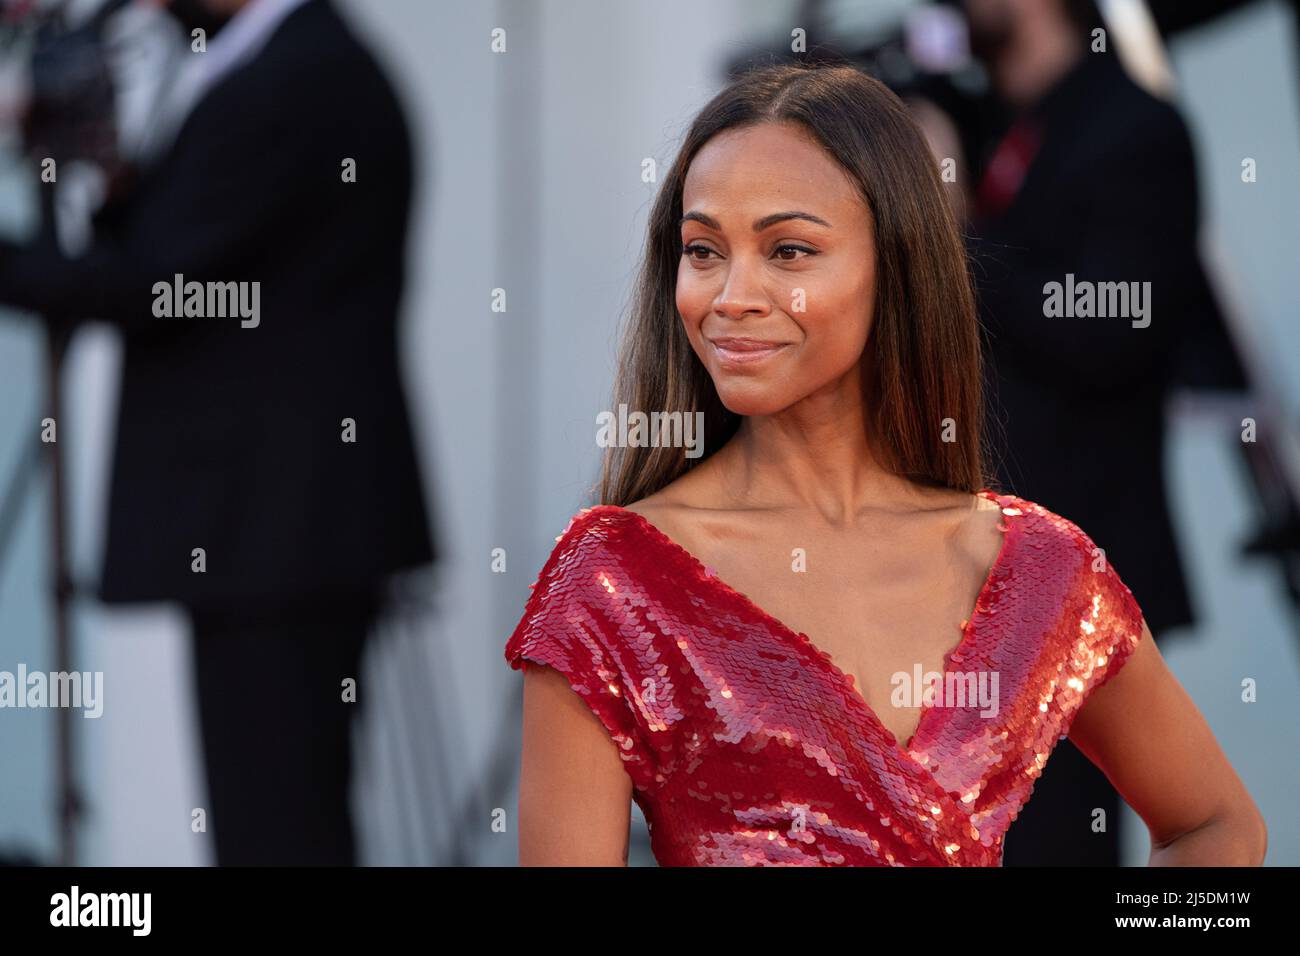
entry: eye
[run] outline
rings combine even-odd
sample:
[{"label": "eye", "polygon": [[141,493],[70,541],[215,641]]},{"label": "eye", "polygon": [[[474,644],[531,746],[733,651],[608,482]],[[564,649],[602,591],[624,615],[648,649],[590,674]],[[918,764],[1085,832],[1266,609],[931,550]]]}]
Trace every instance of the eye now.
[{"label": "eye", "polygon": [[774,254],[779,256],[784,261],[797,261],[799,257],[795,256],[784,256],[783,253],[788,252],[796,253],[801,252],[809,256],[817,254],[815,250],[803,246],[790,244],[784,244],[779,246],[774,250]]},{"label": "eye", "polygon": [[[683,251],[683,255],[698,262],[707,261],[707,254],[711,254],[715,251],[697,243],[692,243],[684,247]],[[706,253],[703,257],[696,255],[696,253]]]}]

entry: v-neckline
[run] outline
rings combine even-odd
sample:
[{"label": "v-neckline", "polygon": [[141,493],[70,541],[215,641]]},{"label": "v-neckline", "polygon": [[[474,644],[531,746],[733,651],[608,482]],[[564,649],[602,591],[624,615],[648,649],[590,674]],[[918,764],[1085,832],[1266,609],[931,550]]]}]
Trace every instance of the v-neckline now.
[{"label": "v-neckline", "polygon": [[[945,710],[938,706],[922,705],[920,718],[905,744],[887,727],[866,699],[853,676],[836,664],[832,656],[803,632],[797,631],[763,608],[747,595],[727,583],[695,555],[638,512],[619,506],[605,506],[633,516],[639,525],[664,545],[684,558],[699,579],[729,596],[774,630],[809,651],[861,710],[870,724],[904,759],[913,760],[912,749],[933,712]],[[1002,536],[999,549],[980,588],[971,611],[963,623],[961,635],[956,645],[944,655],[942,678],[944,687],[951,672],[953,659],[964,660],[977,636],[975,621],[987,611],[987,598],[1008,557],[1012,526],[1004,520],[1008,516],[1022,514],[1021,509],[1003,503],[1006,496],[985,487],[975,493],[993,502],[999,513],[995,526]]]}]

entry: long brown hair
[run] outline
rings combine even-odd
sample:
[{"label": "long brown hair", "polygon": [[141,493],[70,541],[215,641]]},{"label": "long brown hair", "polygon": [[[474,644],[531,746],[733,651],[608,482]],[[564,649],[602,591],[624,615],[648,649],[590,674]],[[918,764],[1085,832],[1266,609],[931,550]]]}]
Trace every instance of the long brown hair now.
[{"label": "long brown hair", "polygon": [[723,445],[734,435],[741,419],[724,408],[708,373],[693,351],[676,310],[675,285],[682,250],[680,224],[684,180],[691,161],[704,144],[723,130],[769,122],[798,123],[823,145],[857,183],[874,221],[877,273],[873,327],[863,356],[869,368],[866,410],[876,443],[872,447],[884,467],[917,483],[974,492],[985,485],[981,354],[973,291],[964,245],[927,142],[900,100],[886,86],[851,67],[782,65],[754,69],[717,94],[696,117],[661,187],[649,217],[647,245],[620,354],[614,402],[632,410],[704,414],[703,455],[690,460],[682,447],[607,447],[599,490],[601,503],[625,506],[660,490]]}]

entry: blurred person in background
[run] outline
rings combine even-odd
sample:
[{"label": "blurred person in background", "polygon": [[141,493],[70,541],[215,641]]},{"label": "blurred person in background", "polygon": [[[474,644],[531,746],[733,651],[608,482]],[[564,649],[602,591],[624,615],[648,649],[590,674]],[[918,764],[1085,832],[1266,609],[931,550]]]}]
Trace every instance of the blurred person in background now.
[{"label": "blurred person in background", "polygon": [[[1121,566],[1157,641],[1196,620],[1165,493],[1165,399],[1178,383],[1242,388],[1244,377],[1198,253],[1199,201],[1193,148],[1187,127],[1176,108],[1135,85],[1116,58],[1114,37],[1093,33],[1105,26],[1092,0],[964,0],[972,52],[987,68],[997,108],[980,110],[985,127],[973,133],[935,127],[935,111],[923,108],[917,118],[930,126],[931,142],[976,144],[969,160],[971,192],[955,205],[964,213],[982,323],[987,331],[990,431],[999,438],[998,480],[1018,494],[1049,504],[1090,530],[1107,560]],[[1119,796],[1103,774],[1068,739],[1059,746],[1006,846],[1005,865],[1119,865]],[[1107,315],[1048,315],[1048,285],[1149,284],[1144,314]],[[1105,831],[1094,832],[1097,808],[1105,811]]]},{"label": "blurred person in background", "polygon": [[[352,864],[356,853],[348,803],[351,717],[359,705],[345,687],[357,679],[365,638],[382,605],[383,581],[395,571],[430,564],[434,551],[399,372],[397,334],[413,173],[407,125],[391,85],[329,0],[173,0],[168,10],[185,29],[187,45],[202,29],[206,49],[192,49],[179,82],[191,94],[190,108],[165,152],[96,215],[93,241],[83,255],[69,257],[47,236],[25,244],[0,241],[0,302],[30,310],[65,330],[86,319],[107,320],[123,333],[124,354],[100,599],[111,604],[175,600],[192,618],[194,676],[218,864]],[[205,313],[215,283],[242,284],[239,315]],[[195,315],[164,287],[190,288],[203,283]]]}]

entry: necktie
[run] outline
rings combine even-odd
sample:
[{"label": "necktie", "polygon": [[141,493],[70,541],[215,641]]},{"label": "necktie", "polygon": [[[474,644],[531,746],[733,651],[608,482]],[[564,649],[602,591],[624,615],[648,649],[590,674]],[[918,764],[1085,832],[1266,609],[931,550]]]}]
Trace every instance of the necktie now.
[{"label": "necktie", "polygon": [[1041,142],[1040,130],[1030,120],[1022,118],[1014,123],[996,149],[976,192],[976,213],[982,218],[996,217],[1002,214],[1010,205],[1019,191],[1025,176]]}]

